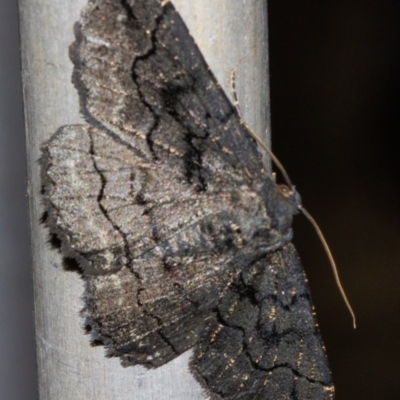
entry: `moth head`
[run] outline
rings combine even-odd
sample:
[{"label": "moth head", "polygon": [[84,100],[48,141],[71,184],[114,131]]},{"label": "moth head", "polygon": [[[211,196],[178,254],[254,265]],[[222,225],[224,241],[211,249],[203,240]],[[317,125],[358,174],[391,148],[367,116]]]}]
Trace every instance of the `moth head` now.
[{"label": "moth head", "polygon": [[298,213],[301,206],[301,200],[300,196],[293,186],[291,187],[281,184],[277,185],[274,181],[265,182],[264,197],[268,214],[271,218],[271,227],[277,230],[283,234],[286,234],[291,227],[293,218],[293,215]]},{"label": "moth head", "polygon": [[299,210],[300,205],[301,207],[301,198],[299,194],[296,190],[294,186],[290,187],[288,185],[284,184],[277,184],[278,188],[281,194],[286,201],[292,205],[293,210],[293,214],[296,214]]}]

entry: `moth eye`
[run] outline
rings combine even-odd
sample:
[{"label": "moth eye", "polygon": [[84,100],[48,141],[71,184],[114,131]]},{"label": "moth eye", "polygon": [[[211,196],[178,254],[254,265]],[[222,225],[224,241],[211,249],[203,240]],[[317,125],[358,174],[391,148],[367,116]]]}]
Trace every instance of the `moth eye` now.
[{"label": "moth eye", "polygon": [[290,195],[291,191],[288,186],[283,184],[279,184],[278,186],[280,191],[283,195],[284,197],[288,198]]}]

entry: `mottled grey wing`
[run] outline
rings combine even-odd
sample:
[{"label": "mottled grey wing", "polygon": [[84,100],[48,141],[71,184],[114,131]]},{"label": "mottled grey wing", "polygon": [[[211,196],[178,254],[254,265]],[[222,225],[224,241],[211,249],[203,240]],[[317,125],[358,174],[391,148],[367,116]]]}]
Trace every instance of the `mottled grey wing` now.
[{"label": "mottled grey wing", "polygon": [[[82,267],[86,281],[86,319],[93,329],[93,338],[103,340],[108,346],[110,355],[122,356],[126,364],[144,364],[148,366],[157,366],[167,362],[195,344],[199,330],[213,307],[217,304],[220,295],[238,269],[238,259],[242,253],[252,251],[246,245],[246,224],[251,238],[259,226],[263,229],[271,223],[255,193],[239,185],[242,178],[225,165],[223,172],[216,171],[208,180],[207,191],[198,191],[196,187],[185,180],[182,169],[170,168],[138,154],[123,142],[117,140],[98,128],[86,126],[67,126],[60,129],[46,145],[42,161],[46,205],[49,215],[47,221],[52,231],[61,238],[64,253],[77,259]],[[262,245],[263,239],[259,238],[258,245]]]},{"label": "mottled grey wing", "polygon": [[304,273],[300,261],[293,245],[289,244],[281,249],[263,256],[245,268],[224,295],[196,348],[190,368],[206,388],[212,399],[241,400],[291,399],[304,400],[328,400],[334,398],[334,390],[322,341],[315,320],[309,291]]},{"label": "mottled grey wing", "polygon": [[61,238],[64,252],[78,259],[86,275],[86,308],[84,313],[93,331],[93,338],[106,342],[110,355],[121,356],[126,364],[162,365],[194,345],[204,321],[218,302],[220,295],[236,273],[243,254],[257,247],[274,248],[283,240],[272,228],[264,200],[258,192],[262,182],[267,182],[256,146],[214,78],[180,18],[169,2],[164,8],[155,0],[137,1],[91,0],[76,27],[76,41],[71,48],[71,57],[75,65],[74,80],[79,90],[82,108],[91,126],[65,126],[46,144],[42,163],[50,228]]},{"label": "mottled grey wing", "polygon": [[80,93],[82,109],[90,122],[94,120],[117,134],[119,138],[149,156],[154,156],[163,161],[171,153],[184,158],[186,176],[201,188],[205,185],[206,177],[202,168],[209,158],[221,159],[246,173],[250,180],[265,177],[257,146],[238,117],[236,111],[218,84],[182,20],[169,1],[163,7],[160,0],[94,0],[89,3],[75,29],[77,40],[71,48],[71,58],[75,65],[74,81]]},{"label": "mottled grey wing", "polygon": [[[301,297],[292,312],[303,313],[313,336],[277,335],[270,325],[280,318],[289,331],[296,332],[298,319],[287,318],[290,312],[280,306],[299,284],[308,296],[299,267],[285,251],[268,256],[266,254],[282,246],[290,236],[291,211],[287,213],[276,185],[265,173],[255,144],[213,76],[179,16],[168,1],[162,8],[159,0],[90,0],[76,28],[76,41],[71,48],[71,58],[74,63],[74,81],[80,93],[81,106],[90,126],[68,126],[61,128],[45,146],[42,160],[45,201],[50,229],[61,238],[64,253],[77,259],[83,268],[86,284],[84,315],[92,328],[93,338],[103,340],[110,355],[120,356],[126,365],[142,364],[149,367],[158,367],[195,345],[206,321],[211,319],[227,337],[232,334],[232,344],[218,342],[221,334],[211,334],[208,340],[225,346],[226,356],[242,343],[235,335],[248,331],[224,327],[224,318],[250,303],[252,308],[268,315],[256,327],[249,325],[256,335],[246,346],[245,356],[251,354],[252,380],[246,380],[247,363],[237,372],[225,358],[217,359],[213,345],[207,347],[207,339],[203,340],[192,367],[213,393],[232,393],[232,398],[257,398],[249,394],[264,390],[259,383],[270,375],[289,382],[285,387],[298,387],[299,399],[318,398],[309,395],[324,379],[291,367],[269,363],[272,344],[283,346],[287,337],[299,366],[311,365],[306,357],[318,354],[321,365],[313,364],[315,371],[325,368],[326,383],[329,379],[322,346],[312,316],[308,297]],[[259,268],[261,277],[279,288],[285,286],[286,295],[270,290],[280,302],[266,313],[268,298],[256,298],[257,284],[251,281],[251,268]],[[288,265],[287,274],[279,270],[276,259],[280,253]],[[259,254],[270,261],[272,272],[267,274],[260,266],[270,265],[264,261],[255,262]],[[287,232],[279,232],[279,218],[274,221],[274,212],[287,222]],[[266,355],[260,361],[251,351]],[[236,278],[242,269],[243,284]],[[271,398],[282,398],[277,389]],[[245,389],[240,397],[237,387]],[[219,368],[214,377],[209,374]]]}]

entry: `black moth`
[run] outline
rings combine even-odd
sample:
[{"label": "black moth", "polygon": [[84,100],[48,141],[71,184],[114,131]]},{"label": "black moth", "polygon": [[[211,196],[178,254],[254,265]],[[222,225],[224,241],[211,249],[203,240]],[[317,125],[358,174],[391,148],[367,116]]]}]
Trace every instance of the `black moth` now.
[{"label": "black moth", "polygon": [[120,357],[124,366],[140,364],[150,368],[161,366],[194,346],[191,371],[212,399],[334,399],[333,387],[322,342],[314,317],[310,295],[299,259],[292,244],[292,217],[298,210],[300,199],[296,192],[283,191],[264,169],[257,146],[212,74],[179,15],[170,2],[155,0],[90,0],[75,28],[76,40],[70,50],[74,68],[73,80],[80,94],[82,111],[89,125],[62,126],[43,148],[42,166],[48,227],[61,239],[63,254],[76,259],[81,266],[86,284],[84,316],[91,327],[93,340],[104,342],[108,355]]}]

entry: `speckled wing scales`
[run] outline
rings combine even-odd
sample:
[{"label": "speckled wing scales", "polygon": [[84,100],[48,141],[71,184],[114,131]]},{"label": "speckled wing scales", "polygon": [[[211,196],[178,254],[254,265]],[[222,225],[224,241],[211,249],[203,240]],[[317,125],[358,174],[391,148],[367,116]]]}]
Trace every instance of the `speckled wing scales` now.
[{"label": "speckled wing scales", "polygon": [[90,0],[75,28],[76,40],[69,50],[74,66],[73,80],[80,94],[81,109],[89,124],[64,126],[43,147],[42,167],[47,224],[61,240],[63,253],[78,260],[86,282],[84,315],[94,338],[106,344],[108,356],[120,356],[124,365],[161,366],[199,342],[192,364],[192,371],[214,397],[220,399],[331,399],[331,381],[321,340],[313,317],[309,294],[301,267],[291,245],[291,222],[299,200],[289,201],[264,169],[256,145],[209,69],[186,27],[170,2],[155,0]]},{"label": "speckled wing scales", "polygon": [[270,253],[245,267],[226,293],[215,311],[214,317],[210,319],[195,351],[191,366],[193,372],[208,390],[212,399],[248,400],[269,399],[281,399],[324,400],[333,399],[333,387],[320,335],[313,315],[310,295],[300,261],[292,244],[288,244],[280,250]]},{"label": "speckled wing scales", "polygon": [[[148,146],[156,157],[164,159],[168,151],[185,157],[188,176],[204,185],[201,167],[211,155],[213,159],[220,159],[242,169],[252,176],[260,176],[262,165],[256,144],[240,121],[234,108],[221,89],[181,19],[170,2],[161,8],[159,0],[136,1],[97,0],[90,2],[75,28],[77,39],[70,51],[75,66],[74,81],[81,94],[82,107],[86,115],[118,134],[119,138],[148,153]],[[140,144],[136,137],[146,138]]]},{"label": "speckled wing scales", "polygon": [[[249,170],[241,170],[237,155],[220,152],[217,147],[227,140],[226,126],[219,125],[221,118],[236,127],[234,132],[243,143],[240,147],[255,147],[254,143],[244,138],[239,120],[198,53],[185,63],[178,63],[176,52],[186,53],[179,47],[157,55],[164,45],[155,38],[156,34],[166,37],[170,26],[176,26],[184,40],[192,40],[171,5],[164,9],[156,1],[136,2],[133,10],[124,2],[106,0],[90,2],[76,28],[77,40],[70,50],[75,64],[74,79],[80,91],[82,104],[93,126],[68,126],[61,129],[49,142],[44,152],[44,177],[50,214],[49,223],[62,240],[64,252],[77,258],[85,271],[87,304],[85,314],[95,339],[100,339],[108,345],[108,354],[121,356],[126,364],[162,365],[195,344],[199,330],[236,270],[238,254],[252,249],[241,250],[258,229],[266,230],[271,222],[261,199],[250,185]],[[205,84],[207,79],[211,89],[206,95],[199,89],[193,93],[193,85]],[[257,245],[277,246],[279,239],[272,234],[270,244],[260,237]],[[167,77],[160,88],[159,73]],[[214,108],[215,95],[220,106]],[[196,78],[186,71],[196,71]],[[176,65],[166,67],[169,61]]]},{"label": "speckled wing scales", "polygon": [[[231,227],[235,222],[241,227],[243,220],[252,229],[258,225],[269,224],[265,209],[258,204],[254,194],[232,184],[238,177],[232,169],[229,175],[226,166],[221,176],[216,171],[208,182],[208,192],[198,192],[195,186],[188,183],[178,169],[170,168],[138,155],[125,143],[117,140],[98,128],[86,126],[67,126],[60,129],[44,150],[43,164],[49,222],[52,229],[61,238],[65,254],[77,258],[84,270],[87,283],[85,316],[93,329],[93,337],[104,341],[109,346],[109,354],[122,356],[126,365],[139,363],[151,366],[162,365],[194,345],[199,331],[212,308],[216,305],[221,292],[237,269],[236,259],[242,252],[243,238]],[[240,212],[234,208],[239,205]]]}]

